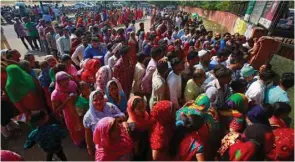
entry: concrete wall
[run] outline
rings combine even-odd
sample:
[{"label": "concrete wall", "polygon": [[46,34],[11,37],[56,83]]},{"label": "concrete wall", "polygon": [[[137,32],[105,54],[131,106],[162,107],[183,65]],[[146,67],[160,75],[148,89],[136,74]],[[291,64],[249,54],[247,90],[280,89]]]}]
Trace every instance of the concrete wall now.
[{"label": "concrete wall", "polygon": [[[215,22],[222,25],[227,28],[230,33],[234,33],[234,29],[235,23],[236,21],[239,17],[233,14],[228,12],[218,11],[207,10],[199,8],[193,7],[185,7],[184,6],[183,11],[192,13],[196,13],[200,16]],[[181,11],[181,6],[180,9]]]}]

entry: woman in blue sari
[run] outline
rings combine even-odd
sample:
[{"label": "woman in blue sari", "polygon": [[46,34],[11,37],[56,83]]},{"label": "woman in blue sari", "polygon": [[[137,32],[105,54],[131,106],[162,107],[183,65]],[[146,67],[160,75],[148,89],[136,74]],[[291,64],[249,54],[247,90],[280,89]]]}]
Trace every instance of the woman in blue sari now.
[{"label": "woman in blue sari", "polygon": [[117,106],[121,111],[125,113],[127,108],[127,99],[123,90],[122,91],[121,83],[120,85],[119,81],[114,78],[113,78],[107,83],[106,90],[106,96],[107,102],[109,102]]}]

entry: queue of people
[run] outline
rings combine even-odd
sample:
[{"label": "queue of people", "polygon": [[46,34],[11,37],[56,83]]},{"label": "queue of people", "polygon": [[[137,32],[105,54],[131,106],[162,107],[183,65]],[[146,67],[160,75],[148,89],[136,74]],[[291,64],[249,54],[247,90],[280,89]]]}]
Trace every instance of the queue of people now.
[{"label": "queue of people", "polygon": [[[68,21],[49,23],[41,19],[38,29],[30,25],[30,19],[25,18],[26,27],[31,33],[30,38],[39,34],[40,42],[43,35],[52,54],[45,57],[44,61],[36,62],[33,55],[27,54],[23,60],[18,50],[6,50],[1,52],[1,81],[2,99],[1,134],[8,138],[18,126],[14,117],[21,115],[32,130],[23,146],[26,150],[37,144],[47,153],[46,160],[52,160],[54,153],[60,160],[67,161],[67,153],[63,151],[62,141],[67,131],[75,146],[87,149],[89,155],[97,161],[136,160],[148,160],[209,161],[213,160],[232,161],[264,160],[277,161],[294,160],[294,129],[290,127],[290,100],[286,91],[294,86],[294,73],[287,72],[280,76],[280,82],[276,85],[274,79],[276,75],[268,61],[257,70],[248,64],[255,41],[237,33],[233,35],[229,33],[222,34],[206,30],[200,19],[191,17],[190,12],[159,10],[155,8],[152,13],[150,30],[146,29],[144,22],[135,27],[136,16],[126,19],[125,28],[113,29],[118,24],[108,16],[100,21],[87,20],[90,24],[83,22],[83,17],[78,18],[75,25]],[[22,159],[18,154],[5,150],[1,150],[1,160]],[[41,45],[46,47],[45,41]]]}]

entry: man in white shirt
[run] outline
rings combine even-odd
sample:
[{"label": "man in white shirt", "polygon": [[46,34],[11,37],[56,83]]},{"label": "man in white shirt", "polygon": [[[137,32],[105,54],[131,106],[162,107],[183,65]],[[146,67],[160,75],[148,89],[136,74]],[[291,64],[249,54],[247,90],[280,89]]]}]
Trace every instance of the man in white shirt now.
[{"label": "man in white shirt", "polygon": [[146,55],[145,57],[144,53],[137,53],[137,62],[135,66],[135,70],[133,80],[132,91],[134,95],[143,96],[143,94],[141,90],[141,83],[143,76],[144,78],[145,71],[146,69],[144,63],[143,65]]},{"label": "man in white shirt", "polygon": [[176,58],[171,59],[171,62],[172,70],[169,74],[167,78],[168,86],[169,86],[170,98],[171,101],[178,110],[182,105],[183,104],[182,97],[182,80],[181,73],[184,69],[184,63],[181,59],[176,57]]},{"label": "man in white shirt", "polygon": [[69,34],[67,30],[68,29],[63,29],[63,36],[62,36],[57,40],[58,48],[59,46],[59,51],[61,55],[66,54],[70,54],[70,41]]},{"label": "man in white shirt", "polygon": [[181,38],[182,43],[187,42],[189,42],[191,38],[191,34],[189,32],[189,28],[185,28],[184,30],[184,34],[185,35],[181,36],[180,40]]},{"label": "man in white shirt", "polygon": [[180,14],[177,14],[176,18],[175,19],[175,23],[176,27],[178,27],[179,30],[181,28],[182,18],[181,19]]},{"label": "man in white shirt", "polygon": [[152,80],[152,93],[149,102],[150,109],[158,102],[162,100],[169,100],[169,92],[166,79],[168,75],[168,63],[166,62],[158,62],[156,71],[153,73]]},{"label": "man in white shirt", "polygon": [[108,65],[113,69],[114,66],[117,60],[118,61],[119,60],[121,56],[120,55],[120,50],[122,47],[122,43],[120,43],[114,48],[115,49],[111,52],[115,54],[109,58],[108,61]]},{"label": "man in white shirt", "polygon": [[74,52],[71,57],[72,61],[77,65],[75,66],[80,66],[80,64],[83,59],[83,54],[85,49],[88,45],[90,43],[89,39],[85,36],[83,36],[82,39],[82,44],[79,45]]},{"label": "man in white shirt", "polygon": [[271,70],[265,70],[259,74],[259,79],[251,84],[249,88],[248,89],[245,94],[249,100],[251,106],[252,105],[258,104],[263,105],[265,96],[266,89],[266,85],[271,82],[272,82],[274,77],[275,77],[275,73]]},{"label": "man in white shirt", "polygon": [[108,62],[109,58],[113,56],[112,50],[111,50],[113,45],[111,44],[113,43],[108,43],[107,46],[107,50],[108,50],[104,57],[104,65],[108,65]]}]

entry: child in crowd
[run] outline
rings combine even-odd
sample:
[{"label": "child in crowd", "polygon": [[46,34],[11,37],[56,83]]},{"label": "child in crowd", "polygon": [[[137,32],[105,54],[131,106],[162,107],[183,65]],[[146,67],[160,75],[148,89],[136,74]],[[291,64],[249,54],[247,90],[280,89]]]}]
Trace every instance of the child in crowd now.
[{"label": "child in crowd", "polygon": [[38,127],[32,131],[29,135],[24,145],[24,148],[27,149],[31,148],[36,144],[38,143],[39,147],[45,152],[47,153],[46,160],[47,161],[52,161],[53,155],[56,154],[59,159],[63,161],[67,161],[67,158],[63,151],[63,149],[61,139],[66,137],[66,131],[62,129],[58,126],[54,124],[52,125],[48,124],[49,117],[45,112],[41,111],[42,112],[32,115],[31,119],[31,123],[35,126]]},{"label": "child in crowd", "polygon": [[82,122],[83,120],[83,118],[86,112],[88,111],[89,107],[89,96],[91,92],[90,87],[86,82],[82,81],[80,81],[78,86],[79,88],[80,93],[81,93],[78,97],[76,101],[75,106],[77,113],[81,119]]}]

